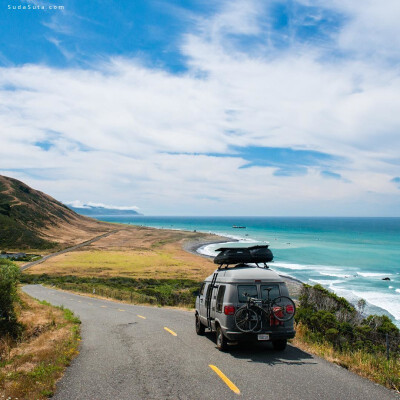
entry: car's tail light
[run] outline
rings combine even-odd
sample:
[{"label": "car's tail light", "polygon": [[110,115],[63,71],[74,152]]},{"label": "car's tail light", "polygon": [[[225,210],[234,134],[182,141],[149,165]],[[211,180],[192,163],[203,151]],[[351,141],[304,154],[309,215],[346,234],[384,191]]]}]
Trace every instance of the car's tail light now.
[{"label": "car's tail light", "polygon": [[235,313],[235,307],[231,305],[227,305],[229,306],[224,306],[224,314],[227,315],[234,315]]},{"label": "car's tail light", "polygon": [[286,311],[288,314],[292,314],[294,313],[294,309],[293,305],[287,305],[286,307]]}]

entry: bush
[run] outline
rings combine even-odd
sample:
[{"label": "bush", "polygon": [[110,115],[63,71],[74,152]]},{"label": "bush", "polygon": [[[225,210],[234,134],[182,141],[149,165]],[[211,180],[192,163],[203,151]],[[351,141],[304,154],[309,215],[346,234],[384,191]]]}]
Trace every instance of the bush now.
[{"label": "bush", "polygon": [[14,308],[14,302],[18,300],[17,291],[17,285],[19,280],[20,270],[14,263],[6,259],[0,259],[0,336],[7,334],[15,337],[20,331],[20,327],[17,320]]},{"label": "bush", "polygon": [[296,322],[305,325],[308,329],[310,339],[315,342],[322,343],[326,341],[338,349],[343,350],[352,348],[365,350],[374,353],[385,351],[386,339],[386,334],[390,335],[391,350],[396,354],[400,354],[400,331],[387,316],[370,315],[366,318],[363,317],[362,311],[365,305],[362,301],[358,306],[359,311],[346,300],[330,292],[319,285],[312,286],[304,285],[300,297],[300,306],[296,314]]},{"label": "bush", "polygon": [[164,306],[183,306],[194,307],[196,294],[202,283],[186,279],[136,279],[125,277],[114,277],[108,278],[96,277],[58,276],[53,276],[46,274],[37,275],[29,274],[22,274],[21,279],[23,283],[33,284],[43,283],[53,285],[66,290],[72,290],[87,293],[95,293],[101,296],[110,297],[120,300],[125,300],[133,302],[142,303],[156,304]]}]

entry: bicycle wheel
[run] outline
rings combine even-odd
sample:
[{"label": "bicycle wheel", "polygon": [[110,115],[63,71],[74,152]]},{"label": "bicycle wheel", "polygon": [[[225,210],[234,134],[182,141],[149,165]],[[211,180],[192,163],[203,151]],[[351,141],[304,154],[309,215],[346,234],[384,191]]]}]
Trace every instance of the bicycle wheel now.
[{"label": "bicycle wheel", "polygon": [[271,309],[274,317],[279,321],[286,322],[290,320],[294,317],[296,309],[295,303],[289,297],[283,296],[275,298],[271,305]]},{"label": "bicycle wheel", "polygon": [[260,321],[258,314],[253,310],[246,306],[239,308],[236,312],[234,317],[236,326],[239,330],[246,333],[249,332],[254,332],[257,328]]}]

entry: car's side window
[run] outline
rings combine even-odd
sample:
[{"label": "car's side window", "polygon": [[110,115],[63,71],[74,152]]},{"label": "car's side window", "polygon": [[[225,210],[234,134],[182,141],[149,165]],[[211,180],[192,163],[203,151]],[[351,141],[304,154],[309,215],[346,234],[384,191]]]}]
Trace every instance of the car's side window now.
[{"label": "car's side window", "polygon": [[207,284],[206,299],[205,304],[207,308],[209,304],[209,303],[211,299],[211,294],[212,286],[211,284]]},{"label": "car's side window", "polygon": [[225,285],[221,285],[219,288],[217,296],[216,307],[216,312],[222,312],[223,302],[223,300],[225,292],[226,287]]},{"label": "car's side window", "polygon": [[238,285],[238,298],[239,302],[243,303],[246,302],[248,297],[258,298],[258,294],[257,287],[256,285]]},{"label": "car's side window", "polygon": [[201,286],[199,294],[200,294],[201,297],[204,293],[205,285],[204,281]]}]

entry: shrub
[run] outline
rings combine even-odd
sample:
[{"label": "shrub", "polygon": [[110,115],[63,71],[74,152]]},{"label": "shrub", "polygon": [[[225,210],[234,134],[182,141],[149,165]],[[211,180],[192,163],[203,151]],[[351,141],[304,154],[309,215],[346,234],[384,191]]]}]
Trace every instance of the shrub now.
[{"label": "shrub", "polygon": [[22,274],[21,279],[22,283],[42,283],[54,285],[62,289],[71,290],[88,293],[95,293],[101,296],[110,297],[120,300],[125,300],[133,302],[155,304],[171,306],[185,306],[194,307],[196,295],[201,283],[187,279],[136,279],[125,277],[113,277],[109,278],[95,277],[59,276],[53,276],[45,274],[40,275],[26,274]]},{"label": "shrub", "polygon": [[0,335],[10,334],[12,336],[16,336],[20,331],[20,327],[17,320],[14,308],[14,302],[18,300],[17,292],[17,288],[20,272],[18,267],[12,262],[6,259],[0,259]]},{"label": "shrub", "polygon": [[390,349],[396,354],[400,354],[400,331],[386,315],[371,315],[364,319],[362,313],[365,306],[365,301],[358,303],[359,311],[345,299],[336,295],[319,285],[312,286],[304,285],[299,299],[300,303],[296,316],[296,322],[301,323],[307,327],[309,331],[308,335],[313,341],[321,343],[326,341],[338,349],[343,350],[352,348],[355,349],[362,349],[374,353],[385,351],[386,339],[386,334],[390,334]]}]

